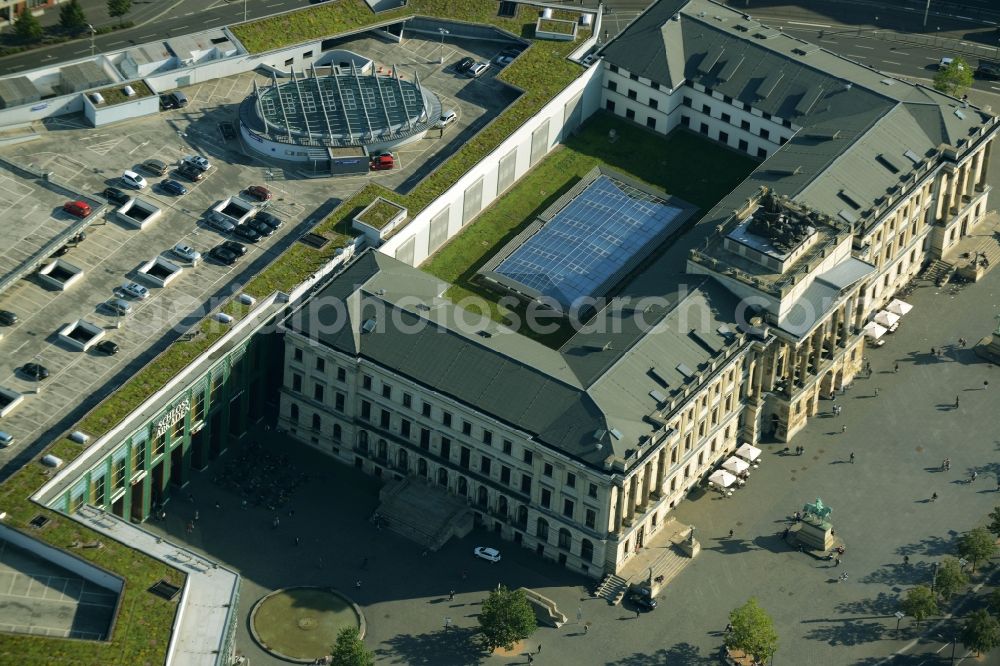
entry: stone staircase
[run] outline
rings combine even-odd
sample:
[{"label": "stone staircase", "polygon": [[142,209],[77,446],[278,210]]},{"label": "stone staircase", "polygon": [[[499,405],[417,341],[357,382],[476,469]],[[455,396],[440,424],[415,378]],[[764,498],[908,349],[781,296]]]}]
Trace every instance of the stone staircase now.
[{"label": "stone staircase", "polygon": [[950,276],[954,269],[954,265],[941,260],[935,260],[926,268],[921,277],[936,284],[940,281],[945,279]]},{"label": "stone staircase", "polygon": [[383,525],[400,535],[413,541],[430,551],[436,551],[455,535],[460,538],[470,533],[474,526],[473,512],[464,500],[448,493],[438,486],[406,478],[387,483],[380,492],[380,503],[377,513]]},{"label": "stone staircase", "polygon": [[594,597],[606,599],[610,605],[617,605],[623,598],[628,586],[626,580],[614,574],[607,574],[601,581],[594,592]]}]

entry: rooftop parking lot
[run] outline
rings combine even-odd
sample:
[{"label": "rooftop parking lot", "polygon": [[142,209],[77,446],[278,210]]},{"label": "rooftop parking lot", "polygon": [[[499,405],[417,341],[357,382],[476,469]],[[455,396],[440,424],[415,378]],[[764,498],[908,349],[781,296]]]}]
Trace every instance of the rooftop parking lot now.
[{"label": "rooftop parking lot", "polygon": [[[0,387],[24,394],[25,400],[0,422],[0,429],[13,435],[16,443],[0,452],[0,463],[7,473],[34,448],[66,430],[88,409],[216,304],[212,299],[230,294],[270,262],[343,199],[374,178],[387,187],[404,190],[415,184],[518,96],[516,91],[493,79],[495,68],[475,80],[458,73],[453,66],[463,57],[486,59],[506,46],[501,44],[445,43],[443,50],[438,40],[409,39],[405,45],[393,45],[363,37],[341,45],[412,76],[415,71],[460,117],[440,135],[436,131],[399,151],[397,169],[350,177],[309,179],[296,172],[253,162],[240,151],[238,140],[222,133],[224,123],[235,123],[238,104],[265,78],[252,72],[185,88],[190,104],[186,108],[96,129],[87,127],[79,116],[48,120],[37,140],[0,149],[0,155],[12,162],[54,174],[56,182],[86,194],[95,208],[106,200],[101,194],[110,185],[161,209],[160,217],[141,230],[120,218],[113,203],[92,221],[85,240],[58,258],[84,271],[81,279],[63,292],[34,275],[18,282],[0,296],[0,308],[18,314],[19,323],[1,329]],[[76,220],[60,208],[69,199],[56,188],[46,189],[17,171],[0,169],[0,207],[6,202],[16,223],[1,232],[0,247],[9,248],[0,259],[14,265]],[[286,222],[274,235],[255,244],[219,233],[204,223],[207,210],[252,185],[265,185],[273,195],[265,208]],[[94,349],[80,352],[59,339],[58,330],[80,318],[96,325],[121,351],[111,356]],[[143,264],[161,255],[184,269],[167,287],[159,287],[137,273]],[[225,240],[237,240],[248,246],[247,255],[229,267],[208,257],[209,250]],[[211,166],[202,182],[190,182],[176,172],[181,159],[194,153],[206,156]],[[203,259],[196,267],[170,252],[180,242],[200,252]],[[140,173],[149,184],[141,193],[129,188],[120,180],[124,169]],[[122,293],[119,287],[132,280],[148,288],[149,298],[137,299]],[[117,296],[131,303],[132,312],[120,316],[101,304]],[[167,163],[167,173],[158,177],[142,165],[151,158]],[[169,194],[160,183],[171,178],[186,186],[187,194]],[[22,368],[36,362],[50,371],[41,381]]]}]

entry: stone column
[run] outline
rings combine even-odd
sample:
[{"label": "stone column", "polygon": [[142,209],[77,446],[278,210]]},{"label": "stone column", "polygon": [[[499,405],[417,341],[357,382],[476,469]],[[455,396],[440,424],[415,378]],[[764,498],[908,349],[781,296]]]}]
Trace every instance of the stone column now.
[{"label": "stone column", "polygon": [[986,184],[988,170],[990,166],[991,149],[993,141],[987,143],[983,151],[981,170],[978,174],[977,184],[976,185],[979,190],[982,190]]},{"label": "stone column", "polygon": [[974,195],[979,186],[983,164],[983,150],[979,150],[975,155],[972,162],[972,173],[968,185],[967,195],[971,197]]},{"label": "stone column", "polygon": [[663,486],[666,477],[667,459],[667,453],[666,444],[664,444],[657,457],[656,480],[655,492],[657,497],[663,496]]},{"label": "stone column", "polygon": [[960,178],[960,172],[956,170],[956,172],[950,175],[949,182],[949,189],[948,206],[947,214],[949,217],[956,212],[960,206],[960,201],[957,200],[958,192],[958,185]]},{"label": "stone column", "polygon": [[810,335],[801,343],[802,347],[799,357],[799,373],[800,383],[804,386],[808,373],[809,360],[812,353],[812,338]]},{"label": "stone column", "polygon": [[623,519],[624,490],[623,486],[614,485],[612,488],[612,494],[611,498],[613,501],[617,499],[615,503],[613,531],[616,533],[620,533],[622,529]]},{"label": "stone column", "polygon": [[934,217],[935,221],[943,221],[949,207],[948,196],[950,175],[945,171],[941,171],[940,179]]},{"label": "stone column", "polygon": [[962,205],[964,196],[968,196],[968,192],[970,188],[971,182],[970,184],[971,161],[967,161],[960,169],[960,176],[957,195],[957,198],[959,209]]},{"label": "stone column", "polygon": [[645,465],[643,476],[642,499],[641,503],[643,507],[647,506],[649,502],[653,484],[653,479],[655,478],[654,461],[651,461]]}]

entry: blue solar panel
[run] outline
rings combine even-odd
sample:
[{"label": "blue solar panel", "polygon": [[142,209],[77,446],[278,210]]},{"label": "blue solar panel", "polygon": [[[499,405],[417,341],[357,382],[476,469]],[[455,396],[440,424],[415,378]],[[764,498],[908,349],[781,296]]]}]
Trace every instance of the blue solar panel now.
[{"label": "blue solar panel", "polygon": [[554,299],[568,309],[578,298],[594,295],[604,282],[641,251],[644,246],[666,229],[683,210],[602,174],[539,230],[501,262],[496,272]]}]

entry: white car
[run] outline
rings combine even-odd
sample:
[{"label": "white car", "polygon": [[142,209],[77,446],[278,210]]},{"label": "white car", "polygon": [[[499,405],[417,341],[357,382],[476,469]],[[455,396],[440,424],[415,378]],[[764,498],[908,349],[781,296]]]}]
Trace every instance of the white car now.
[{"label": "white car", "polygon": [[6,432],[0,431],[0,446],[5,447],[11,445],[15,441],[13,436]]},{"label": "white car", "polygon": [[486,62],[479,62],[474,65],[468,70],[467,75],[472,78],[478,78],[483,74],[490,68],[490,64]]},{"label": "white car", "polygon": [[493,62],[496,66],[500,67],[504,67],[510,64],[514,61],[515,57],[507,55],[500,55],[495,58]]},{"label": "white car", "polygon": [[457,120],[457,112],[454,110],[447,110],[442,113],[435,125],[436,128],[443,129]]},{"label": "white car", "polygon": [[135,299],[143,300],[149,297],[149,292],[147,288],[135,282],[126,282],[121,287],[121,291],[125,294]]},{"label": "white car", "polygon": [[501,557],[500,553],[497,549],[489,547],[476,547],[474,550],[474,555],[478,557],[494,563],[500,561]]},{"label": "white car", "polygon": [[178,243],[171,249],[172,253],[183,260],[193,263],[199,261],[201,257],[200,253],[195,250],[191,247],[182,243]]},{"label": "white car", "polygon": [[135,172],[130,170],[123,171],[121,178],[122,182],[127,186],[134,189],[141,190],[146,188],[148,183],[145,178]]},{"label": "white car", "polygon": [[198,155],[190,155],[183,158],[182,162],[185,163],[190,164],[204,171],[209,170],[210,164],[206,157]]}]

